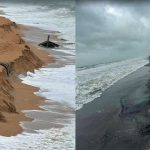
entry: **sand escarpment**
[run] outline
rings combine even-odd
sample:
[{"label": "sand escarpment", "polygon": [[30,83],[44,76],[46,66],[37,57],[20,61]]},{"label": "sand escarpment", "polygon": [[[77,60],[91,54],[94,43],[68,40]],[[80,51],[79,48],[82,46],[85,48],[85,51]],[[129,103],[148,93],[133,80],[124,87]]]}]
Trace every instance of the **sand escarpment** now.
[{"label": "sand escarpment", "polygon": [[27,72],[28,71],[32,71],[37,68],[41,67],[43,63],[39,57],[35,55],[35,54],[32,50],[25,42],[21,37],[19,33],[20,33],[20,27],[14,22],[10,21],[10,20],[3,17],[0,17],[0,121],[7,122],[6,118],[5,117],[5,112],[10,113],[17,113],[17,110],[15,106],[15,100],[13,94],[14,89],[11,83],[11,76],[16,76],[21,73]]},{"label": "sand escarpment", "polygon": [[12,94],[13,91],[13,87],[10,82],[8,78],[7,72],[6,72],[5,68],[1,66],[0,69],[0,121],[6,121],[4,115],[3,117],[3,112],[15,113],[17,112],[14,104],[14,98]]}]

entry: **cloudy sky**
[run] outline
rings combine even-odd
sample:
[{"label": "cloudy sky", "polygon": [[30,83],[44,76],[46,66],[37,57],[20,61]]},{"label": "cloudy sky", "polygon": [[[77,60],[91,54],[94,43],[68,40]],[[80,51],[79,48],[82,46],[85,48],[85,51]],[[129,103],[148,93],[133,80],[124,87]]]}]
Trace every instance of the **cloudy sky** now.
[{"label": "cloudy sky", "polygon": [[87,1],[82,3],[78,2],[77,5],[77,20],[76,22],[77,26],[76,31],[77,29],[77,63],[78,67],[103,63],[109,63],[114,61],[118,61],[131,58],[142,57],[147,57],[150,53],[150,3],[145,2],[141,3],[137,1],[132,3],[125,2],[123,3],[115,1],[111,2],[98,2],[96,1],[94,2]]}]

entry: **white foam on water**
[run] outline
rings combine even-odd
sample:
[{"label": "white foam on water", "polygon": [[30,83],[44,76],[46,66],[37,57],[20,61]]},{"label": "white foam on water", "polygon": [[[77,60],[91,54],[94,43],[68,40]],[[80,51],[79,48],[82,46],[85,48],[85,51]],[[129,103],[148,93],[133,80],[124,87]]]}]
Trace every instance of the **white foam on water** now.
[{"label": "white foam on water", "polygon": [[[1,2],[1,9],[5,12],[4,16],[18,23],[31,26],[40,28],[45,30],[54,31],[60,31],[63,39],[67,39],[69,43],[75,43],[75,17],[72,10],[66,7],[62,8],[56,7],[55,8],[47,6],[30,5],[26,4],[17,3]],[[68,65],[61,68],[42,68],[38,70],[35,70],[35,73],[28,72],[26,76],[20,75],[20,78],[24,81],[22,82],[40,88],[39,92],[34,93],[44,97],[48,100],[46,101],[52,100],[56,101],[62,104],[67,107],[75,108],[75,65]],[[64,128],[54,128],[43,130],[38,130],[37,133],[30,133],[24,132],[21,134],[16,135],[18,136],[6,137],[0,136],[0,149],[11,150],[36,150],[34,149],[41,150],[75,150],[75,121],[73,118],[71,123],[64,124]],[[66,45],[72,50],[62,50],[70,55],[75,53],[74,49],[74,44],[72,45]],[[47,111],[51,111],[48,105],[42,106]],[[24,123],[21,123],[23,127]]]},{"label": "white foam on water", "polygon": [[73,56],[75,56],[75,49],[74,51],[75,45],[74,44],[66,47],[71,48],[69,50],[63,49],[52,49],[59,52],[63,52],[67,54],[69,54]]},{"label": "white foam on water", "polygon": [[25,132],[16,136],[8,137],[6,137],[0,136],[0,149],[3,150],[74,150],[75,148],[75,135],[74,128],[75,130],[74,122],[73,120],[73,123],[63,128],[54,128],[47,130],[40,130],[36,131],[39,133],[27,133]]},{"label": "white foam on water", "polygon": [[[73,65],[69,65],[61,68],[42,68],[39,70],[35,70],[35,73],[28,72],[27,75],[28,76],[20,75],[20,77],[23,81],[21,82],[31,85],[35,86],[40,88],[39,92],[35,93],[37,94],[44,97],[48,100],[51,99],[51,100],[55,100],[65,105],[67,105],[73,108],[75,108],[75,66]],[[30,133],[24,132],[21,134],[16,135],[18,136],[6,137],[0,136],[0,149],[11,150],[36,150],[34,149],[41,150],[74,150],[75,148],[75,120],[71,116],[69,123],[65,124],[63,128],[54,128],[43,130],[37,130],[37,133]],[[48,106],[44,105],[47,111],[51,111]],[[26,111],[29,112],[31,111]],[[23,127],[23,122],[22,125]]]},{"label": "white foam on water", "polygon": [[2,7],[1,10],[2,10],[7,14],[3,16],[9,17],[12,20],[16,21],[16,22],[21,24],[33,26],[43,29],[54,31],[60,31],[63,35],[63,37],[72,42],[75,42],[75,20],[74,11],[71,9],[66,7],[58,8],[55,7],[55,8],[48,6],[30,5],[26,4],[14,3],[15,4],[11,3],[4,2],[0,4],[6,7]]},{"label": "white foam on water", "polygon": [[140,58],[135,58],[137,59],[131,59],[123,61],[107,64],[96,66],[92,68],[79,70],[77,72],[77,77],[76,94],[77,92],[76,101],[76,108],[77,110],[83,107],[83,105],[92,101],[96,98],[101,96],[102,92],[104,91],[119,80],[123,78],[131,73],[135,71],[143,66],[148,63],[148,60]]},{"label": "white foam on water", "polygon": [[23,76],[21,75],[20,77],[23,81],[23,83],[37,87],[41,88],[40,89],[36,94],[40,95],[46,98],[46,99],[53,100],[57,101],[63,104],[63,103],[73,108],[75,108],[75,66],[73,65],[67,65],[67,66],[60,68],[42,68],[38,70],[34,70],[36,71],[34,73],[30,72],[27,72],[27,76]]}]

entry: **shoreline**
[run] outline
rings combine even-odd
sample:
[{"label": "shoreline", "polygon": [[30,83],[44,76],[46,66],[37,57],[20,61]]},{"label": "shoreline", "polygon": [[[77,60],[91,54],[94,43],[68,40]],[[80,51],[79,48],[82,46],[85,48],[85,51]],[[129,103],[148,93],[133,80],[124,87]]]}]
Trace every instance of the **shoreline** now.
[{"label": "shoreline", "polygon": [[[148,147],[149,143],[149,133],[145,131],[143,132],[145,126],[149,125],[149,108],[150,110],[149,101],[149,85],[150,75],[149,71],[150,69],[148,65],[146,65],[122,79],[103,92],[103,94],[98,98],[84,106],[81,110],[78,110],[76,115],[77,117],[77,123],[80,122],[80,124],[77,124],[77,149],[88,150],[92,149],[95,150],[97,149],[102,150],[109,150],[113,147],[116,150],[120,150],[120,149],[124,150],[128,149],[129,150],[133,149],[140,150],[144,150]],[[121,105],[121,104],[126,107],[125,111]]]},{"label": "shoreline", "polygon": [[[56,67],[64,67],[62,66],[73,64],[74,66],[75,61],[74,56],[76,55],[73,53],[68,53],[68,51],[75,51],[74,49],[66,47],[67,45],[68,47],[68,40],[63,40],[61,36],[62,36],[60,32],[44,30],[40,28],[31,26],[28,26],[20,25],[23,30],[23,39],[25,39],[29,45],[33,45],[36,49],[37,48],[42,51],[46,51],[49,55],[49,52],[53,57],[54,55],[56,60],[55,64],[57,64]],[[61,46],[58,48],[52,49],[48,49],[43,47],[39,47],[38,45],[41,41],[45,41],[47,37],[48,33],[49,34],[51,35],[50,39],[54,42],[55,42]],[[74,42],[73,46],[75,44]],[[67,60],[66,58],[67,56]]]},{"label": "shoreline", "polygon": [[[17,21],[14,17],[14,21],[16,21],[22,30],[21,37],[25,41],[27,45],[32,45],[34,48],[39,50],[40,54],[43,54],[43,51],[50,55],[55,59],[55,63],[48,63],[48,66],[46,65],[39,69],[35,69],[35,71],[26,73],[26,72],[19,76],[22,82],[28,85],[34,86],[39,88],[34,88],[36,92],[32,93],[32,95],[42,96],[39,103],[40,110],[31,109],[27,110],[23,110],[22,113],[29,119],[20,122],[20,126],[24,129],[18,134],[14,136],[0,136],[0,144],[3,149],[21,149],[19,148],[28,149],[59,149],[61,148],[65,150],[69,148],[73,150],[75,146],[75,134],[74,130],[75,120],[74,116],[75,116],[74,100],[74,94],[68,90],[74,91],[71,86],[73,82],[75,66],[74,65],[75,47],[74,49],[75,44],[69,43],[73,39],[72,34],[66,35],[70,32],[69,29],[73,31],[72,27],[63,29],[64,33],[44,30],[45,28],[40,29],[40,24],[38,27],[30,26],[27,22],[27,26],[21,24],[25,21]],[[52,42],[55,37],[57,43],[58,41],[62,43],[62,46],[57,49],[48,49],[38,46],[38,44],[46,40],[49,33],[50,35],[50,39]],[[30,90],[30,86],[23,88],[27,94],[26,88]],[[48,60],[47,56],[43,57],[44,60]],[[55,22],[50,22],[49,24],[53,26],[53,23],[55,24]],[[7,127],[11,130],[13,130],[13,127]],[[9,18],[8,13],[4,16]],[[68,36],[68,40],[63,39]],[[56,29],[60,30],[59,25]],[[65,90],[61,87],[66,87]],[[53,21],[53,16],[51,16],[51,17]],[[60,21],[58,19],[57,23]],[[68,83],[71,83],[69,86]],[[36,98],[33,100],[36,101]],[[22,15],[22,11],[20,14]],[[41,83],[47,83],[45,84]]]},{"label": "shoreline", "polygon": [[[13,113],[1,110],[2,113],[5,118],[6,121],[4,122],[0,122],[0,135],[5,136],[12,136],[17,135],[17,134],[22,132],[23,130],[24,129],[20,126],[20,122],[23,121],[32,121],[33,119],[29,117],[28,117],[21,111],[25,110],[29,110],[34,109],[41,110],[40,106],[44,101],[45,100],[43,97],[37,96],[33,93],[38,91],[38,88],[21,83],[23,82],[16,76],[21,73],[25,73],[26,71],[31,69],[32,71],[35,69],[40,67],[41,66],[32,67],[31,65],[31,68],[26,67],[25,71],[22,69],[14,68],[17,69],[17,73],[15,70],[12,74],[8,79],[13,88],[12,94],[11,94],[14,98],[14,105],[16,108],[17,113]],[[33,55],[36,54],[42,60],[42,64],[45,65],[49,63],[53,63],[55,62],[53,57],[47,52],[43,50],[43,51],[38,50],[38,49],[30,44],[29,47],[31,48],[34,53]],[[1,22],[8,25],[5,26],[8,27],[8,30],[9,30],[15,33],[8,33],[8,31],[4,28],[5,35],[10,34],[14,37],[19,34],[13,35],[18,32],[22,35],[21,33],[23,32],[20,28],[16,27],[9,29],[9,24],[10,22],[6,19],[3,17],[1,17],[3,21]],[[3,61],[9,61],[9,60],[5,59],[5,57]],[[20,66],[15,66],[14,64],[14,67],[22,67]],[[24,42],[19,44],[23,44],[26,42],[22,41]],[[19,45],[17,48],[16,46],[17,50],[20,45]],[[20,39],[18,40],[21,40],[21,36]],[[37,61],[33,62],[36,63],[36,62]],[[11,38],[10,41],[11,43]],[[6,20],[6,24],[5,22]]]},{"label": "shoreline", "polygon": [[[49,98],[39,107],[41,107],[46,111],[36,111],[34,110],[24,111],[27,116],[35,119],[31,122],[25,121],[21,122],[21,126],[25,129],[25,132],[35,132],[39,130],[44,130],[48,132],[52,130],[53,128],[57,130],[63,131],[66,128],[73,128],[74,124],[74,113],[75,109],[67,104],[63,103],[65,102],[60,102],[56,100],[58,98],[49,99]],[[42,30],[36,27],[37,28],[32,27],[30,28],[29,26],[29,30],[25,33],[29,32],[28,33],[25,37],[29,43],[33,44],[35,47],[42,51],[45,51],[53,55],[55,59],[55,63],[51,63],[44,67],[46,69],[51,68],[51,72],[53,69],[53,73],[55,72],[55,68],[57,70],[62,70],[61,69],[68,67],[66,66],[74,65],[74,55],[69,54],[64,52],[66,52],[66,51],[57,51],[57,49],[52,49],[40,48],[37,43],[45,39],[45,31],[47,35],[47,30]],[[55,40],[61,42],[61,44],[64,49],[65,50],[66,48],[64,43],[59,38],[61,37],[58,35],[57,39],[55,33],[51,32],[53,33],[50,34],[53,41]],[[34,37],[40,37],[40,41],[39,41]],[[59,73],[61,76],[62,72],[60,71]],[[32,38],[32,42],[30,42],[31,37]],[[59,93],[59,89],[57,89],[58,91],[58,95]],[[63,72],[65,73],[65,69]],[[50,75],[52,79],[52,77],[50,74],[49,77]],[[56,77],[58,78],[62,77],[60,76],[61,77]],[[34,35],[33,37],[31,36]],[[55,96],[55,91],[54,94]],[[46,121],[49,120],[48,122]]]},{"label": "shoreline", "polygon": [[[1,127],[0,132],[2,136],[15,136],[21,133],[28,132],[32,132],[33,133],[37,131],[35,130],[48,129],[54,128],[59,129],[63,128],[67,125],[66,124],[70,125],[72,118],[74,121],[74,109],[62,103],[60,103],[54,100],[50,100],[47,102],[46,98],[45,98],[41,96],[38,96],[34,93],[39,91],[39,88],[22,83],[22,82],[17,76],[17,79],[14,75],[11,80],[14,80],[13,85],[14,86],[19,90],[15,92],[24,93],[25,92],[23,100],[21,93],[20,96],[17,93],[16,96],[19,99],[21,99],[26,103],[23,107],[21,102],[18,100],[16,106],[17,104],[17,109],[20,109],[20,115],[16,114],[13,114],[5,113],[5,116],[10,116],[10,119],[8,119],[9,123],[7,123],[8,126],[7,129],[6,131],[6,123],[2,122],[0,124]],[[42,61],[44,66],[42,67],[47,68],[47,67],[54,68],[62,68],[68,65],[74,65],[74,55],[68,53],[64,53],[67,52],[62,50],[66,50],[65,43],[66,41],[61,40],[58,33],[56,31],[56,34],[52,32],[53,37],[52,40],[58,40],[61,45],[62,51],[58,49],[58,51],[53,49],[47,49],[37,46],[39,42],[43,41],[45,37],[46,30],[43,30],[36,27],[25,26],[19,24],[18,27],[22,29],[19,32],[19,33],[25,42],[26,40],[26,44],[29,45],[32,50]],[[50,116],[51,120],[49,123],[42,123],[38,119],[37,115],[41,116],[41,119],[45,120],[45,117],[49,118]],[[44,105],[50,107],[50,112],[43,108]],[[37,37],[42,37],[39,41],[35,39]],[[17,88],[21,86],[22,91]],[[30,102],[30,99],[35,99],[34,101]],[[31,105],[34,105],[34,109],[33,106],[31,109]],[[13,131],[12,128],[16,128]],[[58,118],[59,122],[56,121]],[[23,71],[23,73],[25,73],[26,74],[27,73]],[[45,114],[43,117],[43,113]],[[60,112],[60,115],[56,115],[59,114]],[[29,97],[26,96],[29,95]],[[33,40],[31,41],[32,38]]]}]

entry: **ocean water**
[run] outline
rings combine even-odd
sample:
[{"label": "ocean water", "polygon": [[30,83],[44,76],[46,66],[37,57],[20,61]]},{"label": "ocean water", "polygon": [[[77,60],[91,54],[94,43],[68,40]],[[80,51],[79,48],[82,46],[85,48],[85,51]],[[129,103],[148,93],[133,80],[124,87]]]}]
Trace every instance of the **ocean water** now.
[{"label": "ocean water", "polygon": [[90,102],[94,100],[95,98],[100,97],[103,92],[104,91],[112,85],[121,79],[125,77],[131,73],[135,71],[143,66],[148,63],[148,60],[147,59],[139,58],[133,58],[135,59],[124,60],[107,64],[100,64],[92,67],[86,68],[78,68],[77,74],[77,78],[76,94],[77,94],[76,99],[76,108],[77,110],[83,107],[83,105]]},{"label": "ocean water", "polygon": [[7,14],[3,16],[5,16],[17,22],[18,23],[22,24],[37,27],[46,30],[53,31],[57,31],[61,32],[62,37],[70,41],[71,42],[75,42],[75,14],[74,9],[75,5],[73,0],[64,0],[63,2],[59,0],[54,1],[52,0],[42,0],[44,1],[38,0],[29,0],[25,1],[21,0],[7,0],[5,1],[1,0],[0,2],[1,10],[5,12]]},{"label": "ocean water", "polygon": [[33,73],[29,72],[28,71],[27,76],[20,75],[20,77],[23,81],[23,83],[37,87],[41,88],[40,89],[36,94],[44,97],[48,100],[54,100],[63,104],[68,105],[68,107],[75,108],[75,86],[74,88],[75,82],[75,66],[73,65],[67,65],[67,66],[59,68],[42,68],[38,70],[34,70],[36,71]]},{"label": "ocean water", "polygon": [[41,150],[73,150],[75,149],[75,145],[74,138],[75,138],[74,133],[74,128],[76,127],[72,126],[69,125],[61,129],[53,128],[49,130],[40,130],[36,131],[39,133],[26,133],[20,134],[16,136],[8,137],[4,137],[0,136],[0,148],[3,150],[36,150],[34,149]]},{"label": "ocean water", "polygon": [[[74,57],[75,53],[75,44],[69,46],[70,51],[69,52],[68,47],[63,49],[57,49],[57,60],[56,64],[45,67],[35,71],[34,73],[28,72],[27,75],[22,75],[18,76],[22,79],[22,82],[26,84],[35,86],[39,88],[39,91],[34,94],[36,94],[45,97],[46,101],[44,105],[40,107],[45,108],[45,112],[33,110],[29,111],[24,111],[26,115],[34,118],[34,121],[30,122],[20,122],[21,126],[26,130],[22,133],[17,135],[18,136],[6,137],[0,136],[0,149],[13,150],[55,150],[75,150],[75,117],[73,112],[75,109],[75,65],[73,65],[73,62],[68,64],[67,59]],[[73,44],[75,41],[75,22],[74,9],[75,5],[73,0],[64,0],[63,2],[58,0],[55,1],[51,0],[25,0],[27,1],[19,0],[5,0],[7,1],[0,0],[0,7],[4,12],[6,17],[18,23],[31,26],[36,27],[43,29],[43,32],[48,31],[54,31],[59,32],[59,35]],[[63,59],[63,67],[55,68],[55,66],[59,65],[59,59]],[[60,57],[63,55],[59,55],[59,51],[67,53],[65,59]],[[30,39],[30,37],[26,37],[24,38]],[[45,130],[43,126],[47,127]],[[50,120],[46,120],[47,117]],[[32,132],[33,130],[37,133]],[[38,129],[37,131],[36,126]]]},{"label": "ocean water", "polygon": [[[149,17],[145,10],[149,10],[149,6],[142,5],[141,9],[135,5],[121,5],[117,3],[110,3],[107,1],[96,2],[84,1],[77,1],[76,26],[77,31],[76,38],[77,47],[76,54],[77,75],[76,92],[76,101],[77,105],[76,109],[80,109],[86,104],[94,100],[95,98],[100,97],[103,92],[112,85],[121,79],[148,63],[148,56],[150,55],[149,42],[149,26],[147,26],[149,23]],[[142,10],[143,13],[139,13],[139,10]]]},{"label": "ocean water", "polygon": [[[67,113],[61,112],[57,112],[57,106],[55,111],[49,102],[51,100],[61,103],[65,108],[70,107],[73,111],[75,108],[75,71],[75,65],[69,65],[59,68],[42,68],[39,70],[35,70],[35,73],[28,72],[26,76],[20,74],[20,77],[24,83],[30,85],[40,88],[40,90],[34,94],[45,97],[47,101],[46,101],[48,105],[41,106],[50,117],[44,117],[42,112],[33,110],[34,111],[24,111],[28,116],[33,117],[35,114],[33,125],[37,126],[39,123],[47,125],[53,123],[57,125],[61,124],[65,127],[58,128],[60,127],[53,127],[49,129],[34,130],[38,133],[29,133],[25,131],[21,134],[16,135],[18,136],[6,137],[0,136],[0,149],[13,150],[54,150],[54,149],[59,150],[75,150],[75,125],[74,114]],[[33,123],[27,122],[22,122],[21,124],[23,128],[28,129]],[[60,117],[52,118],[51,119],[50,115],[58,115],[59,113]],[[64,116],[68,116],[66,120],[66,118],[63,119]],[[39,112],[39,115],[36,113]],[[43,116],[44,118],[40,117]]]}]

